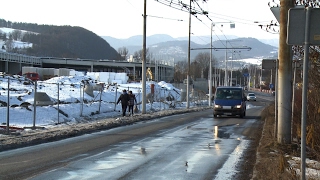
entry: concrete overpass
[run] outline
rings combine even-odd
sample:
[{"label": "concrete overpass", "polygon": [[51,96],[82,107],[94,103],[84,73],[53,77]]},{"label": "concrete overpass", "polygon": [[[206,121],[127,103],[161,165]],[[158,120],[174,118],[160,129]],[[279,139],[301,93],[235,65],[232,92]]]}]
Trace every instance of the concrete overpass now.
[{"label": "concrete overpass", "polygon": [[[132,62],[112,60],[104,60],[82,59],[63,58],[47,57],[40,57],[21,55],[23,54],[9,53],[0,51],[0,72],[4,72],[10,74],[17,74],[22,71],[22,67],[27,66],[47,68],[66,68],[73,69],[78,71],[87,72],[126,72],[132,80],[142,80],[141,72],[142,73],[142,62]],[[153,80],[158,81],[164,81],[168,82],[173,79],[174,69],[174,64],[166,61],[156,60],[155,63],[147,63],[146,66],[150,67],[153,74]]]}]

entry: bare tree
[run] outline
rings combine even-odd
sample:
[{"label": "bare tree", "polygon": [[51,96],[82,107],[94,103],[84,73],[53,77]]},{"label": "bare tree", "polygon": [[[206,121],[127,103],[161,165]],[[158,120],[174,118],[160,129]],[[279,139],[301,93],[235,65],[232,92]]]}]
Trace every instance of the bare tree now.
[{"label": "bare tree", "polygon": [[7,40],[5,43],[6,49],[9,53],[10,52],[13,50],[14,46],[12,39]]},{"label": "bare tree", "polygon": [[10,33],[9,38],[5,43],[6,48],[7,52],[11,52],[14,48],[14,44],[13,41],[12,36]]},{"label": "bare tree", "polygon": [[22,35],[23,35],[21,30],[15,30],[10,34],[12,34],[12,38],[15,40],[21,40],[22,39]]},{"label": "bare tree", "polygon": [[209,73],[210,57],[210,53],[205,52],[201,52],[199,53],[198,53],[194,60],[191,64],[191,70],[190,68],[191,74],[194,78],[203,78],[208,77]]},{"label": "bare tree", "polygon": [[[142,60],[142,54],[143,50],[141,50],[134,52],[134,55],[133,55],[136,61],[141,62]],[[148,47],[146,50],[146,62],[151,62],[150,60],[154,59],[153,58],[152,52],[151,54]]]},{"label": "bare tree", "polygon": [[177,82],[183,82],[184,79],[186,79],[188,66],[186,61],[180,61],[175,64],[174,75],[174,81]]},{"label": "bare tree", "polygon": [[122,48],[118,48],[118,52],[120,56],[120,60],[127,60],[127,56],[129,51],[128,50],[126,47],[120,47]]}]

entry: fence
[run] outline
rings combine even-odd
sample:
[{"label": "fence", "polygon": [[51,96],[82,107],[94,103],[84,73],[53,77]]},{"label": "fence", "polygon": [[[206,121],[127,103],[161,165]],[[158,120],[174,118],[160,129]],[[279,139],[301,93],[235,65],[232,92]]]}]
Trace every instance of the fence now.
[{"label": "fence", "polygon": [[[93,84],[89,82],[82,81],[75,83],[67,78],[59,81],[39,81],[37,82],[27,81],[18,76],[2,76],[6,78],[0,78],[0,123],[4,126],[33,127],[53,125],[63,123],[71,123],[86,120],[90,120],[93,115],[99,115],[98,118],[111,117],[115,117],[120,115],[121,106],[116,103],[123,89],[130,90],[136,95],[138,109],[141,110],[142,90],[140,84],[124,84],[120,85],[100,84]],[[148,84],[146,88],[147,107],[147,111],[158,111],[176,108],[185,108],[184,96],[184,92],[174,88],[170,89],[164,88],[156,85],[154,89]],[[207,105],[207,96],[203,93],[194,91],[189,96],[190,106],[203,106]]]}]

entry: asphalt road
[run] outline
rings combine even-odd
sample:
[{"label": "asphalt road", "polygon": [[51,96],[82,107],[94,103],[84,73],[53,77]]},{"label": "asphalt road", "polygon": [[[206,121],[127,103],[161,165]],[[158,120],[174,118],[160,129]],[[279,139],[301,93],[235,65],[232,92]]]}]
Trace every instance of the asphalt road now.
[{"label": "asphalt road", "polygon": [[260,113],[269,100],[261,99],[259,95],[257,102],[248,102],[247,116],[243,119],[235,117],[219,117],[214,120],[212,110],[169,116],[145,122],[85,135],[60,141],[7,151],[0,153],[0,179],[99,179],[223,179],[233,177],[238,170],[234,165],[241,161],[242,154],[250,144],[250,137],[255,130],[263,125],[260,120]]}]

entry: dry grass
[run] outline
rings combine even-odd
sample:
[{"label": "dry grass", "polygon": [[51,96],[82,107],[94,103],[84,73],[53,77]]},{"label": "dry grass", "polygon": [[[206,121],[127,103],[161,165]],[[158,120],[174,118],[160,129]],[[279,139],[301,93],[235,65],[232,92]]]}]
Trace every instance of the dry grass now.
[{"label": "dry grass", "polygon": [[296,178],[291,172],[287,170],[288,166],[287,160],[284,154],[291,153],[289,154],[295,153],[296,147],[291,145],[279,145],[273,135],[274,129],[274,105],[271,105],[265,109],[262,113],[261,118],[265,121],[263,130],[259,145],[257,151],[257,157],[252,180],[291,180]]}]

